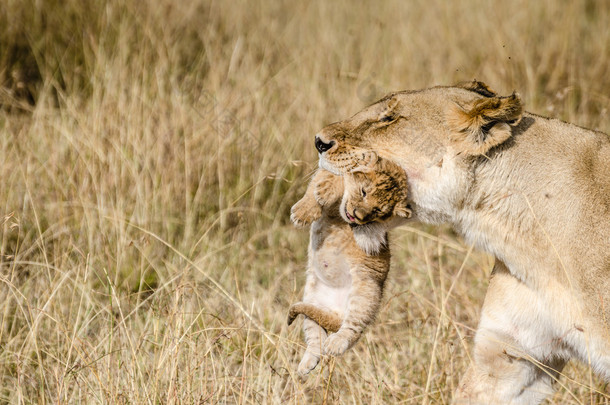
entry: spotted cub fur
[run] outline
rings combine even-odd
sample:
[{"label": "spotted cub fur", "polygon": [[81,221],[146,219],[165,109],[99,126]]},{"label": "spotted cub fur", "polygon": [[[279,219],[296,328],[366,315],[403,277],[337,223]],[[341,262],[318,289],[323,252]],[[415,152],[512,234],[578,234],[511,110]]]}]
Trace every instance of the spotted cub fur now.
[{"label": "spotted cub fur", "polygon": [[378,311],[385,281],[390,267],[390,253],[387,241],[387,230],[396,226],[412,214],[406,204],[407,190],[406,175],[402,169],[389,161],[380,160],[365,167],[359,167],[352,173],[341,177],[324,170],[318,170],[311,181],[303,198],[292,207],[291,218],[295,225],[302,226],[311,224],[307,277],[303,300],[291,306],[288,318],[288,325],[300,314],[305,315],[303,326],[307,348],[298,368],[300,375],[306,375],[317,365],[322,354],[340,356],[357,341],[365,328],[372,323]]}]

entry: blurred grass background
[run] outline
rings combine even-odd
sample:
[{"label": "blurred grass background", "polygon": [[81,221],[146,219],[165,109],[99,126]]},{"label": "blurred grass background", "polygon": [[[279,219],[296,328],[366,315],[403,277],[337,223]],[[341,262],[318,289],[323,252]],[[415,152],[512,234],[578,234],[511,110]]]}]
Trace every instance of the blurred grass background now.
[{"label": "blurred grass background", "polygon": [[[445,1],[329,2],[251,1],[5,0],[0,3],[0,403],[357,403],[447,403],[468,363],[473,334],[493,260],[470,250],[449,229],[412,225],[393,233],[393,264],[379,320],[348,355],[319,367],[305,382],[293,374],[304,349],[300,326],[285,326],[286,308],[302,295],[308,233],[289,224],[289,207],[299,199],[317,162],[312,137],[322,126],[352,114],[388,91],[426,87],[478,78],[503,94],[519,90],[528,110],[610,133],[609,103],[610,1]],[[565,369],[553,404],[609,404],[610,388],[582,366],[574,364]]]}]

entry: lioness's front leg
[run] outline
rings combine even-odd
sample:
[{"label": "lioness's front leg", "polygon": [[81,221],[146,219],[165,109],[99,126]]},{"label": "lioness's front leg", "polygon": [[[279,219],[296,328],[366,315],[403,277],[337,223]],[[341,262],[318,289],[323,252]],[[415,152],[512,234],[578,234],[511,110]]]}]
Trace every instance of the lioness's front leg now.
[{"label": "lioness's front leg", "polygon": [[[553,385],[566,360],[559,354],[553,356],[551,351],[543,356],[523,347],[519,340],[528,324],[533,324],[543,332],[533,331],[527,335],[534,342],[533,346],[544,348],[552,345],[552,339],[547,342],[540,338],[544,331],[543,317],[537,314],[536,297],[528,287],[511,275],[505,265],[501,261],[496,261],[483,309],[480,323],[475,340],[473,362],[462,379],[454,398],[454,404],[521,404],[525,405],[538,404],[555,391]],[[522,319],[521,323],[514,323],[517,319]]]},{"label": "lioness's front leg", "polygon": [[[352,280],[352,285],[347,308],[341,327],[336,333],[329,335],[324,344],[324,353],[330,355],[337,356],[341,355],[348,349],[354,345],[360,337],[366,327],[370,325],[374,320],[378,312],[382,296],[383,286],[387,272],[384,273],[362,265],[356,267],[351,270]],[[378,273],[372,276],[371,272]]]}]

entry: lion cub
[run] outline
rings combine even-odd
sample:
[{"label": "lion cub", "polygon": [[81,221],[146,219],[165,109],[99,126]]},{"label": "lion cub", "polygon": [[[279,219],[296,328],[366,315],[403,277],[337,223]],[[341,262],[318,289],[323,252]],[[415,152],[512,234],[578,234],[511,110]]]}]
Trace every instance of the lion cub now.
[{"label": "lion cub", "polygon": [[[303,198],[292,207],[291,219],[295,225],[303,226],[311,223],[308,269],[303,301],[292,305],[289,311],[288,322],[289,326],[300,313],[306,316],[303,326],[307,348],[298,368],[299,374],[306,375],[318,364],[321,354],[341,355],[357,341],[365,328],[373,321],[378,311],[385,281],[390,267],[390,253],[387,241],[387,231],[411,216],[411,210],[407,206],[407,180],[405,172],[397,164],[381,159],[369,166],[361,167],[342,177],[320,169],[313,177]],[[327,332],[336,332],[328,337]]]}]

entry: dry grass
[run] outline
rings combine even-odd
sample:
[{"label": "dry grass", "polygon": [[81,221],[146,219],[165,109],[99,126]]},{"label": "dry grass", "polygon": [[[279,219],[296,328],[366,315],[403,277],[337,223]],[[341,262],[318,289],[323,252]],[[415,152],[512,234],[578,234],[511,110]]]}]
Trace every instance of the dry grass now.
[{"label": "dry grass", "polygon": [[[302,403],[306,402],[377,403],[447,403],[465,368],[491,264],[489,257],[472,252],[448,230],[415,225],[395,231],[393,266],[379,320],[349,354],[320,368],[304,383],[293,374],[304,346],[300,328],[285,325],[286,307],[301,296],[308,233],[291,227],[287,212],[304,190],[307,177],[317,163],[311,136],[325,124],[346,117],[386,91],[481,79],[503,93],[520,90],[529,110],[610,132],[609,104],[610,3],[602,1],[393,2],[183,1],[5,0],[0,5],[0,227],[0,403]],[[588,368],[572,364],[551,404],[609,404],[610,388],[591,375]]]}]

